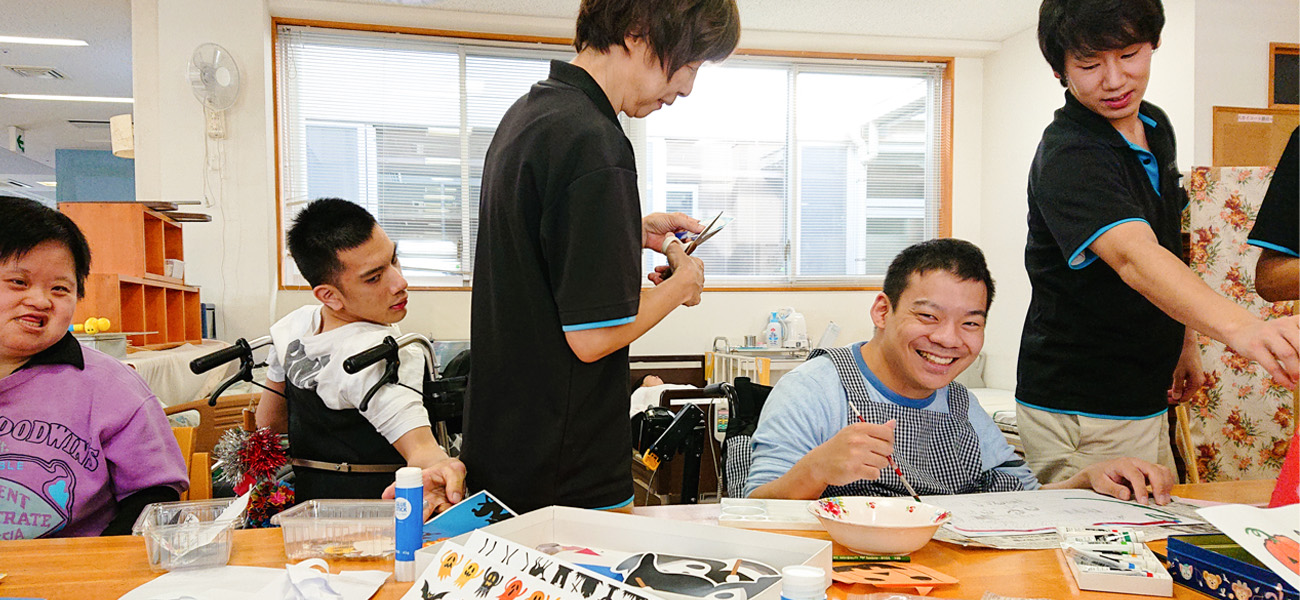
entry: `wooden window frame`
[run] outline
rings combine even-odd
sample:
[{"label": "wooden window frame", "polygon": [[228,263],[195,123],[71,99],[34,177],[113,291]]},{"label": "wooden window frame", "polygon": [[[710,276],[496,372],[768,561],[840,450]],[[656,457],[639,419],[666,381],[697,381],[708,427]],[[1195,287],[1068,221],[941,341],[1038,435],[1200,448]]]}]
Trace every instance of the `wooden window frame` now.
[{"label": "wooden window frame", "polygon": [[[860,61],[919,62],[943,64],[940,165],[940,205],[937,238],[951,237],[953,150],[953,101],[955,57],[920,55],[891,55],[737,48],[734,54],[745,56]],[[389,33],[445,38],[562,46],[572,47],[572,38],[502,34],[291,18],[274,17],[272,21],[271,49],[277,49],[279,26],[313,27],[351,31]],[[276,183],[277,285],[280,291],[311,291],[310,285],[285,285],[283,267],[284,246],[282,217],[283,199],[281,163],[279,76],[278,55],[272,59],[272,85]],[[704,292],[837,291],[881,291],[881,285],[840,286],[787,284],[772,286],[722,287],[705,287]],[[470,292],[473,285],[460,286],[411,286],[410,291],[445,291]],[[1272,83],[1272,62],[1270,57],[1270,100]]]}]

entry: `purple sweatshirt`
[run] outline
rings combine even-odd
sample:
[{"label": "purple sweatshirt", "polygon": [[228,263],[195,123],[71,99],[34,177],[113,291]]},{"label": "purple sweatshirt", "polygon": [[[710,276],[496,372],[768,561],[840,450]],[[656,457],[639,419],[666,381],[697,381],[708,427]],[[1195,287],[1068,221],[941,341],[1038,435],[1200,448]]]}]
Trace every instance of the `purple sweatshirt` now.
[{"label": "purple sweatshirt", "polygon": [[92,349],[82,348],[70,334],[0,382],[0,540],[99,535],[116,514],[117,503],[136,492],[155,486],[169,486],[181,492],[189,487],[184,461],[160,404],[139,375],[119,361]]}]

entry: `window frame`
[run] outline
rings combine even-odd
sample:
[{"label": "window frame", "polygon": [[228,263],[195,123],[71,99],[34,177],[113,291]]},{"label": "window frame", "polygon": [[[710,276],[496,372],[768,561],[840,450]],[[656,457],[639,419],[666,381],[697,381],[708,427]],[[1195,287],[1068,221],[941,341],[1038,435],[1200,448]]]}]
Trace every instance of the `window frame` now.
[{"label": "window frame", "polygon": [[[283,234],[284,181],[282,174],[281,105],[278,45],[279,26],[307,27],[348,31],[396,34],[506,44],[519,47],[540,46],[572,47],[572,38],[475,32],[278,17],[272,19],[272,80],[273,126],[276,226],[276,259],[277,289],[282,291],[311,290],[310,286],[285,283],[283,258],[285,254]],[[941,99],[939,142],[939,208],[935,234],[940,238],[951,237],[953,150],[953,98],[955,57],[923,55],[889,55],[789,50],[738,48],[734,54],[739,56],[786,59],[794,61],[821,61],[924,62],[944,64],[940,87]],[[790,283],[771,285],[711,287],[706,285],[703,291],[714,292],[831,291],[880,291],[880,284],[846,285],[806,284]],[[410,286],[411,291],[472,291],[472,283],[461,286]]]}]

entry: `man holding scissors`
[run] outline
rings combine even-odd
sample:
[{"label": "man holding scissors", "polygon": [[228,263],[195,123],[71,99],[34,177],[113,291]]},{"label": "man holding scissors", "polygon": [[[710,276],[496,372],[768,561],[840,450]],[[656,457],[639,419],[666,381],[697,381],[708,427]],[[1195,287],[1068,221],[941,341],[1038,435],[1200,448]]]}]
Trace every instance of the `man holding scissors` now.
[{"label": "man holding scissors", "polygon": [[[552,61],[549,78],[536,84],[506,112],[488,150],[483,169],[479,232],[473,282],[471,338],[473,357],[464,420],[464,460],[470,490],[487,489],[519,513],[554,504],[591,508],[620,508],[632,504],[631,441],[627,425],[628,346],[678,306],[699,304],[704,278],[701,262],[687,255],[682,244],[664,242],[679,231],[702,232],[701,223],[682,214],[641,215],[635,156],[616,114],[641,118],[689,93],[702,62],[723,59],[733,51],[739,36],[739,14],[734,0],[658,0],[650,2],[583,0],[576,24],[575,47],[578,53],[571,63]],[[651,272],[652,289],[641,289],[640,255],[643,248],[666,253],[672,272]]]}]

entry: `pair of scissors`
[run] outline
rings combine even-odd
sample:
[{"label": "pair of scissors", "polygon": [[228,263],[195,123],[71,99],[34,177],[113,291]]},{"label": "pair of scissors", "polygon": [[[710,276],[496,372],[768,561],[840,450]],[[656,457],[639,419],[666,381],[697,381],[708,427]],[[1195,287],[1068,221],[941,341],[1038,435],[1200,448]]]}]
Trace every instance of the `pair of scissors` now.
[{"label": "pair of scissors", "polygon": [[691,240],[685,249],[687,255],[692,254],[695,249],[705,241],[718,233],[722,228],[714,229],[714,225],[717,223],[724,213],[720,212],[705,228],[703,233]]}]

